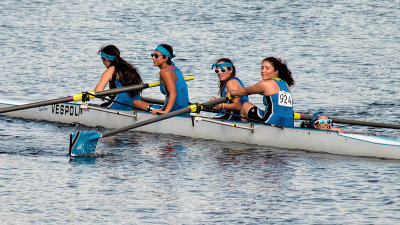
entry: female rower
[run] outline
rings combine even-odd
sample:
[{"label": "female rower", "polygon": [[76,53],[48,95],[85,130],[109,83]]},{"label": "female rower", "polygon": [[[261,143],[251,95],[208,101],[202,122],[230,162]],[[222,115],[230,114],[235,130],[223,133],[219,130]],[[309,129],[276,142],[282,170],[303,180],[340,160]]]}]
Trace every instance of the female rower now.
[{"label": "female rower", "polygon": [[[100,80],[96,86],[94,90],[95,92],[99,91],[103,91],[108,82],[110,88],[120,88],[126,86],[143,83],[140,75],[135,67],[120,57],[120,51],[116,46],[112,45],[108,45],[99,50],[101,58],[106,69],[103,73]],[[131,91],[117,94],[111,97],[112,101],[107,102],[102,104],[102,106],[112,109],[132,110],[132,105],[134,100],[141,100],[140,91]]]},{"label": "female rower", "polygon": [[[262,81],[250,86],[231,91],[230,96],[242,96],[254,94],[259,94],[263,95],[263,102],[265,106],[265,110],[262,110],[250,102],[243,103],[241,111],[241,116],[255,121],[265,122],[271,124],[288,127],[293,127],[294,125],[292,100],[292,96],[289,88],[294,84],[294,80],[290,71],[285,62],[278,58],[272,57],[267,57],[262,62],[260,74],[261,72]],[[242,121],[248,121],[248,120],[242,118]]]},{"label": "female rower", "polygon": [[[219,80],[219,95],[224,98],[228,92],[235,90],[244,87],[244,86],[241,80],[234,75],[236,75],[236,71],[235,67],[230,59],[226,58],[222,58],[212,65],[211,69],[215,68],[215,72],[218,76]],[[242,104],[249,101],[248,96],[242,96],[239,98],[234,98],[234,99],[218,105],[214,106],[214,109],[223,111],[222,113],[218,113],[214,118],[220,119],[233,120],[240,120],[240,113]],[[214,95],[211,100],[216,98]]]},{"label": "female rower", "polygon": [[311,120],[309,121],[308,126],[308,127],[322,130],[329,130],[336,131],[339,133],[343,133],[343,132],[340,128],[334,127],[333,128],[333,123],[332,119],[329,118],[328,114],[323,111],[320,110],[313,114],[313,116]]},{"label": "female rower", "polygon": [[171,46],[166,44],[159,44],[151,55],[153,61],[153,65],[160,68],[159,76],[160,82],[160,89],[161,93],[165,95],[165,100],[163,105],[153,105],[149,103],[139,100],[134,102],[135,105],[141,108],[149,111],[155,114],[163,114],[181,109],[187,107],[189,104],[188,89],[185,81],[183,76],[181,72],[178,67],[170,60],[176,56],[173,54],[173,50]]}]

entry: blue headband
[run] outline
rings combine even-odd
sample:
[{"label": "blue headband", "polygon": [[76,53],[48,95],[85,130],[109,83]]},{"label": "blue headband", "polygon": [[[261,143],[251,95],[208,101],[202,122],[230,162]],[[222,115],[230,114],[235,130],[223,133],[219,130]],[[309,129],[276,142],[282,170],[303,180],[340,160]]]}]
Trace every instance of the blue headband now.
[{"label": "blue headband", "polygon": [[170,52],[162,46],[160,45],[159,44],[155,50],[159,51],[160,53],[166,56],[170,59],[174,58],[176,56],[174,55],[171,56]]},{"label": "blue headband", "polygon": [[233,67],[232,63],[228,62],[223,62],[225,63],[217,64],[219,63],[214,63],[211,68],[212,70],[215,66],[215,69],[218,65],[220,68],[223,68],[223,66],[231,68],[233,68]]},{"label": "blue headband", "polygon": [[107,54],[102,51],[101,52],[101,57],[106,59],[110,61],[114,61],[115,60],[116,56],[114,56]]}]

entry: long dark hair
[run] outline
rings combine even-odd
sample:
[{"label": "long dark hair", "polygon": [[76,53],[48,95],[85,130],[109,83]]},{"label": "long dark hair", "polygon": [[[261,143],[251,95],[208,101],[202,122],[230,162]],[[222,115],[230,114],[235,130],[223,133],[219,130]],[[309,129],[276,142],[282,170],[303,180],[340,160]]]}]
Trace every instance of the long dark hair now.
[{"label": "long dark hair", "polygon": [[234,65],[232,61],[228,58],[221,58],[216,61],[217,63],[220,62],[228,62],[232,64],[232,76],[228,79],[224,81],[219,80],[219,92],[218,92],[221,96],[223,89],[228,81],[233,77],[235,77],[236,73],[236,70]]},{"label": "long dark hair", "polygon": [[278,77],[283,80],[290,86],[294,85],[295,82],[292,76],[292,74],[287,65],[285,61],[280,59],[281,58],[270,57],[266,57],[268,58],[263,59],[262,63],[265,62],[270,62],[272,66],[273,66],[275,70],[278,70]]},{"label": "long dark hair", "polygon": [[[116,57],[113,61],[109,61],[111,62],[110,66],[114,66],[115,68],[112,78],[112,80],[109,84],[111,89],[112,88],[116,88],[116,78],[118,73],[123,86],[127,86],[137,84],[142,84],[143,82],[137,68],[120,57],[120,52],[118,48],[116,46],[112,45],[108,45],[99,50],[99,53],[102,52],[112,56],[116,56]],[[130,96],[134,96],[135,94],[139,94],[142,92],[140,91],[133,91],[129,92]]]}]

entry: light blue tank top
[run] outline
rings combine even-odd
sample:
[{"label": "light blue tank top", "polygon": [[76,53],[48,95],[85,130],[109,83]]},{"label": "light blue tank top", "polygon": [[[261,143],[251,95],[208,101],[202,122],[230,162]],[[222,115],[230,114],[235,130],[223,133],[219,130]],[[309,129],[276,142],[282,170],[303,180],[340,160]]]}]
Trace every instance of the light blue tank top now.
[{"label": "light blue tank top", "polygon": [[[189,103],[188,88],[183,76],[178,68],[174,64],[172,65],[166,65],[170,68],[175,72],[177,79],[175,83],[177,94],[176,100],[170,112],[178,110],[184,108],[188,107]],[[164,85],[160,83],[160,89],[161,93],[165,95],[165,99],[164,104],[162,108],[166,106],[168,99],[169,94],[166,89]]]},{"label": "light blue tank top", "polygon": [[[229,112],[235,115],[232,116],[232,115],[226,117],[230,120],[240,121],[240,111],[231,111]],[[249,100],[248,96],[242,96],[240,97],[241,103],[242,106],[243,104],[244,103],[249,101]],[[227,93],[226,92],[226,85],[225,85],[221,93],[221,97],[225,97]],[[240,79],[236,77],[234,77],[230,79],[234,79],[238,81],[242,88],[244,85]],[[221,114],[217,114],[217,117],[220,117],[222,113]],[[231,103],[230,101],[226,101],[225,103]],[[224,108],[222,111],[226,111]]]}]

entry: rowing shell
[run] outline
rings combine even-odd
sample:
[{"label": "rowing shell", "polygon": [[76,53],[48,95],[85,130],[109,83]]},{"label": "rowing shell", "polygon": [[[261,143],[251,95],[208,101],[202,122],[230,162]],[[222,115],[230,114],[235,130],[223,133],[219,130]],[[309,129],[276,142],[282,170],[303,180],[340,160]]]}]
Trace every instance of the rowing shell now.
[{"label": "rowing shell", "polygon": [[[296,149],[342,155],[400,159],[400,140],[389,139],[381,137],[361,135],[359,134],[342,134],[332,131],[327,131],[305,128],[285,128],[272,126],[264,124],[252,123],[247,123],[217,120],[204,117],[199,117],[193,114],[189,117],[179,116],[155,123],[134,129],[139,131],[177,135],[228,142],[236,142],[290,149]],[[82,107],[82,104],[68,103],[63,104],[57,104],[10,112],[2,114],[6,116],[19,118],[72,124],[76,123],[92,127],[102,127],[110,129],[120,128],[130,124],[149,119],[154,117],[151,113],[136,111],[124,111],[110,110],[93,106]],[[11,100],[0,100],[0,108],[16,105],[25,104],[26,102]]]}]

